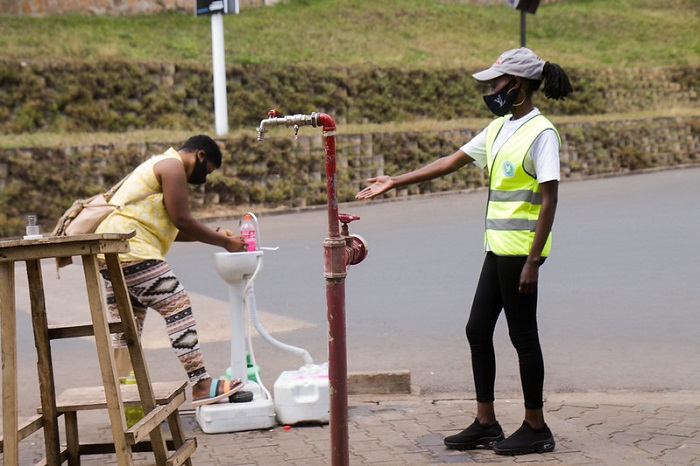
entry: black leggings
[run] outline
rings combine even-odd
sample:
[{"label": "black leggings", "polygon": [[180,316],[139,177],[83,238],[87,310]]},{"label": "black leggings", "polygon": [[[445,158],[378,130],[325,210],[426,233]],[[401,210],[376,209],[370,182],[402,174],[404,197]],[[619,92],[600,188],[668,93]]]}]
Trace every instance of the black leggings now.
[{"label": "black leggings", "polygon": [[543,407],[544,363],[538,333],[536,313],[537,307],[537,293],[529,294],[522,294],[518,292],[521,271],[525,263],[526,257],[510,256],[499,256],[487,252],[466,329],[467,336],[471,350],[472,366],[477,398],[477,402],[493,402],[496,365],[493,338],[495,327],[501,310],[505,309],[510,338],[518,354],[521,380],[526,409],[538,409]]}]

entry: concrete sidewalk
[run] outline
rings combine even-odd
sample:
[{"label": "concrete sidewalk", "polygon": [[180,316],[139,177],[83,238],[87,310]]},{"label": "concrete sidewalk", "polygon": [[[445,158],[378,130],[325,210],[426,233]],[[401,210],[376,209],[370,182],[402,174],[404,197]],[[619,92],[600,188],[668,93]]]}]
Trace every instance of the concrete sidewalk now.
[{"label": "concrete sidewalk", "polygon": [[[700,465],[700,392],[662,393],[615,392],[611,393],[573,393],[548,395],[545,406],[547,421],[557,441],[555,452],[511,457],[498,455],[484,449],[460,452],[446,449],[442,444],[443,436],[458,432],[473,421],[476,401],[468,394],[430,396],[388,395],[352,396],[349,401],[350,465],[502,464],[622,465]],[[322,466],[331,463],[328,425],[293,426],[286,430],[281,426],[266,430],[219,434],[203,434],[191,409],[181,413],[188,436],[197,436],[198,448],[192,458],[196,466],[271,465]],[[107,441],[111,437],[105,414],[80,412],[81,441]],[[522,423],[522,400],[501,398],[495,402],[500,422],[508,435]],[[35,464],[42,456],[42,441],[38,435],[23,442],[22,464]],[[112,456],[83,456],[82,465],[98,465],[117,464]],[[152,454],[135,454],[136,464],[152,464]]]}]

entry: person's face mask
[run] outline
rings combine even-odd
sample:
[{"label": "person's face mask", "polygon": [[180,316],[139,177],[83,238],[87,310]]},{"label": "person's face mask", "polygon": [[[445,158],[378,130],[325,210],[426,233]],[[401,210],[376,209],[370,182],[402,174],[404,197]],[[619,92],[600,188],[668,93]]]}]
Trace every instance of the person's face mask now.
[{"label": "person's face mask", "polygon": [[517,96],[519,94],[518,89],[510,89],[510,85],[514,80],[510,80],[501,90],[496,93],[483,96],[483,98],[488,108],[495,114],[499,116],[504,116],[510,112]]},{"label": "person's face mask", "polygon": [[194,185],[200,185],[206,182],[207,172],[207,161],[205,156],[201,159],[197,158],[193,171],[188,179],[188,183]]}]

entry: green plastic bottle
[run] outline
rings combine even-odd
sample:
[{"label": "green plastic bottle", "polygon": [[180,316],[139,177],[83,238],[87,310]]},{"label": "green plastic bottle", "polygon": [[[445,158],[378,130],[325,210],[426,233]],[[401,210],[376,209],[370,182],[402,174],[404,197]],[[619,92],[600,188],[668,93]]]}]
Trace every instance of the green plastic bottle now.
[{"label": "green plastic bottle", "polygon": [[[139,406],[124,406],[125,414],[126,418],[127,428],[130,428],[143,418],[145,414],[144,415],[143,407],[139,405]],[[119,377],[120,384],[129,385],[136,384],[135,373],[132,371],[128,377]]]}]

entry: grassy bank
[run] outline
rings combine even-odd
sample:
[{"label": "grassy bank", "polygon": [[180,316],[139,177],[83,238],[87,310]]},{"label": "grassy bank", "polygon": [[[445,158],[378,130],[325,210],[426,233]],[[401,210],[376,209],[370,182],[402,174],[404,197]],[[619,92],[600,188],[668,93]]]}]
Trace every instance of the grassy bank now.
[{"label": "grassy bank", "polygon": [[[471,6],[452,0],[292,0],[272,7],[245,9],[241,14],[225,16],[226,63],[285,63],[327,65],[369,64],[380,66],[474,67],[489,64],[502,50],[520,45],[520,14],[507,6]],[[527,45],[549,60],[572,66],[602,67],[695,65],[700,63],[700,5],[697,0],[562,0],[554,4],[541,6],[536,15],[527,15]],[[185,61],[211,63],[211,38],[209,18],[184,13],[169,13],[149,16],[105,17],[72,15],[57,17],[20,17],[0,16],[0,57],[27,60],[97,60],[113,58],[177,63]]]}]

